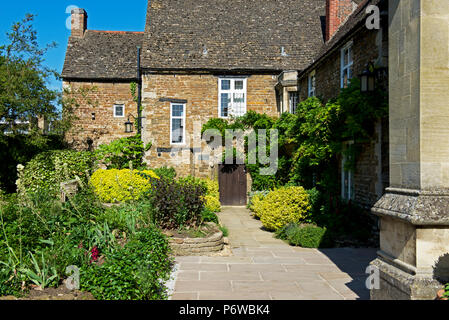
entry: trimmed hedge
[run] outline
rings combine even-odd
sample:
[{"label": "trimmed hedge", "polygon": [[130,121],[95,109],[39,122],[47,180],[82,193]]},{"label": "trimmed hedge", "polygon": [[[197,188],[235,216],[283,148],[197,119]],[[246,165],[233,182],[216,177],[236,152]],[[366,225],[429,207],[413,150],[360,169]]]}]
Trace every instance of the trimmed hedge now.
[{"label": "trimmed hedge", "polygon": [[149,170],[140,171],[125,169],[121,170],[115,169],[105,170],[101,169],[92,174],[91,183],[96,193],[102,202],[109,203],[116,203],[134,201],[141,199],[151,188],[151,179],[160,179],[153,171]]},{"label": "trimmed hedge", "polygon": [[293,223],[288,225],[277,232],[277,237],[288,241],[291,245],[298,246],[305,248],[319,248],[326,245],[327,241],[326,232],[327,234],[327,229],[323,228],[313,225],[298,225]]},{"label": "trimmed hedge", "polygon": [[90,152],[81,152],[70,150],[57,150],[55,151],[49,151],[41,153],[28,162],[25,167],[22,182],[27,191],[34,193],[43,190],[55,196],[59,195],[60,189],[60,183],[64,181],[75,179],[75,177],[79,177],[83,182],[87,182],[88,178],[87,175],[91,173],[94,162],[94,154]]},{"label": "trimmed hedge", "polygon": [[311,208],[308,194],[303,187],[294,187],[283,187],[272,191],[262,199],[258,198],[253,199],[252,208],[256,216],[260,217],[263,226],[268,230],[275,231],[292,222],[298,222],[306,218]]}]

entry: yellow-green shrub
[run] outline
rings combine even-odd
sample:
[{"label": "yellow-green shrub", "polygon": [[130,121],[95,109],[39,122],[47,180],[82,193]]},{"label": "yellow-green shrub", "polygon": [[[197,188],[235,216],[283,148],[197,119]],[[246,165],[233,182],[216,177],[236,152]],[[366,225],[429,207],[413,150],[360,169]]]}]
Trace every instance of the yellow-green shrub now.
[{"label": "yellow-green shrub", "polygon": [[221,211],[221,207],[219,189],[219,185],[217,181],[209,179],[201,179],[205,184],[207,188],[207,193],[205,197],[204,196],[205,203],[205,207],[210,210],[214,212],[219,212]]},{"label": "yellow-green shrub", "polygon": [[127,202],[140,199],[145,193],[149,191],[151,187],[150,180],[151,178],[160,179],[153,171],[149,170],[140,171],[125,169],[124,170],[112,169],[108,170],[98,170],[91,176],[91,183],[96,193],[102,202],[109,203],[114,203]]},{"label": "yellow-green shrub", "polygon": [[252,208],[257,216],[260,217],[263,226],[268,230],[276,231],[289,223],[300,221],[307,217],[308,212],[311,208],[309,200],[309,196],[303,187],[283,187],[272,191],[262,199],[256,196],[253,201]]}]

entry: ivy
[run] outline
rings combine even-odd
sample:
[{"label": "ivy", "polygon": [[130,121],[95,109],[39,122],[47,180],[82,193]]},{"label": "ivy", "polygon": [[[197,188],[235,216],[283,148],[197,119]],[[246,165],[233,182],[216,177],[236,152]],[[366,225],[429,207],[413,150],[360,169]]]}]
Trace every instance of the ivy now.
[{"label": "ivy", "polygon": [[[224,138],[226,129],[255,129],[257,134],[257,129],[277,129],[279,133],[278,147],[279,151],[278,170],[275,176],[263,176],[259,175],[260,164],[246,164],[252,178],[254,190],[265,190],[288,184],[299,185],[309,188],[317,186],[329,193],[336,194],[338,190],[337,157],[343,153],[353,161],[348,161],[347,166],[353,167],[362,143],[369,141],[374,133],[374,123],[388,115],[388,99],[386,91],[381,87],[372,93],[361,93],[359,79],[353,79],[348,87],[342,90],[338,97],[324,103],[318,98],[312,97],[298,104],[296,114],[283,113],[278,119],[251,111],[245,115],[231,120],[217,119],[212,119],[203,126],[202,132],[208,129],[217,129]],[[353,146],[343,149],[344,141],[354,141]],[[246,152],[258,152],[258,150],[248,150],[246,140]]]}]

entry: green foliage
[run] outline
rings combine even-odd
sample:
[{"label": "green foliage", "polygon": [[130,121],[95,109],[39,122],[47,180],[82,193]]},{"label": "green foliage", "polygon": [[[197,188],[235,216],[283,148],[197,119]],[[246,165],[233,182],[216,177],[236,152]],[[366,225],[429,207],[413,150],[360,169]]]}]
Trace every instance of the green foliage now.
[{"label": "green foliage", "polygon": [[276,236],[281,239],[286,240],[292,245],[296,246],[300,246],[304,248],[316,248],[325,247],[327,243],[326,234],[327,230],[314,225],[299,225],[295,223],[291,223],[277,231]]},{"label": "green foliage", "polygon": [[169,247],[168,242],[164,235],[158,230],[154,228],[148,228],[142,230],[135,234],[132,238],[124,247],[105,257],[105,263],[99,266],[95,264],[85,266],[81,271],[81,289],[92,293],[96,299],[111,300],[160,300],[168,298],[164,282],[170,277],[171,266],[173,262],[169,255]]},{"label": "green foliage", "polygon": [[154,222],[162,228],[171,229],[188,226],[197,226],[201,221],[201,214],[204,208],[204,197],[207,190],[204,184],[201,180],[190,177],[181,179],[176,181],[163,177],[161,179],[153,181],[153,187],[150,194],[150,200],[154,209],[153,214]]},{"label": "green foliage", "polygon": [[144,169],[143,160],[144,153],[148,150],[144,145],[139,135],[131,137],[127,137],[115,140],[109,144],[100,145],[96,151],[96,157],[99,162],[105,165],[109,169],[124,169],[129,168],[131,162],[134,169]]},{"label": "green foliage", "polygon": [[41,153],[28,162],[25,167],[23,181],[21,181],[28,192],[34,193],[43,190],[48,190],[52,195],[57,196],[60,191],[60,183],[64,181],[75,179],[76,177],[80,178],[82,182],[86,183],[93,166],[94,158],[92,152],[80,152],[69,150],[59,150],[55,151],[50,151]]},{"label": "green foliage", "polygon": [[16,169],[18,164],[24,164],[30,161],[34,157],[40,153],[51,150],[63,149],[65,145],[61,136],[57,135],[43,135],[36,133],[31,134],[2,135],[0,132],[0,159],[3,159],[0,163],[0,188],[3,188],[6,192],[11,193],[16,191],[17,170]]},{"label": "green foliage", "polygon": [[224,237],[228,237],[229,235],[229,229],[228,231],[227,227],[223,226],[219,226],[220,231],[222,231]]},{"label": "green foliage", "polygon": [[253,202],[252,208],[257,216],[260,217],[262,224],[266,229],[275,231],[292,222],[297,222],[306,219],[310,209],[309,197],[306,191],[301,187],[284,187],[274,190],[260,200]]},{"label": "green foliage", "polygon": [[131,225],[136,221],[140,221],[146,224],[150,224],[151,220],[152,212],[152,207],[148,200],[142,200],[141,201],[130,203],[124,203],[119,206],[113,206],[104,210],[97,215],[96,221],[100,224],[106,223],[111,229],[115,230],[119,230],[120,232],[124,232],[130,229],[130,224]]},{"label": "green foliage", "polygon": [[165,166],[164,167],[152,169],[156,174],[157,176],[161,177],[165,177],[169,179],[173,180],[176,178],[177,174],[175,169],[171,167],[170,168]]},{"label": "green foliage", "polygon": [[41,253],[41,260],[39,264],[34,255],[30,251],[30,257],[32,262],[33,268],[31,269],[27,268],[23,270],[29,280],[42,289],[46,288],[49,285],[57,279],[58,279],[58,275],[55,267],[49,267],[45,260],[43,253]]},{"label": "green foliage", "polygon": [[212,222],[218,224],[219,222],[217,214],[213,211],[209,209],[205,208],[202,212],[201,214],[201,218],[203,222]]},{"label": "green foliage", "polygon": [[[171,270],[168,242],[162,234],[151,225],[152,208],[147,201],[104,209],[94,192],[85,184],[77,195],[69,198],[69,203],[62,204],[45,190],[34,193],[26,193],[22,196],[12,195],[2,196],[0,212],[0,295],[11,294],[18,296],[25,294],[30,284],[36,284],[43,287],[58,287],[66,276],[65,272],[67,266],[73,265],[81,267],[82,285],[94,294],[99,299],[162,299],[166,297],[164,283]],[[25,291],[21,291],[24,283]]]},{"label": "green foliage", "polygon": [[95,191],[103,203],[117,203],[135,201],[140,199],[151,190],[151,180],[160,178],[151,170],[138,171],[136,170],[122,169],[124,170],[113,169],[105,170],[101,169],[92,174],[91,183]]},{"label": "green foliage", "polygon": [[0,126],[0,134],[3,134],[5,127],[14,134],[18,134],[21,130],[28,129],[28,125],[19,124],[18,121],[25,121],[35,119],[39,116],[44,116],[49,120],[57,117],[57,111],[56,107],[58,95],[57,91],[48,88],[49,81],[54,78],[56,72],[44,66],[44,56],[49,49],[55,47],[55,42],[43,48],[40,47],[37,37],[37,33],[34,29],[33,24],[34,16],[28,13],[22,21],[14,23],[10,31],[6,35],[7,42],[0,46],[0,119],[6,120],[7,125]]}]

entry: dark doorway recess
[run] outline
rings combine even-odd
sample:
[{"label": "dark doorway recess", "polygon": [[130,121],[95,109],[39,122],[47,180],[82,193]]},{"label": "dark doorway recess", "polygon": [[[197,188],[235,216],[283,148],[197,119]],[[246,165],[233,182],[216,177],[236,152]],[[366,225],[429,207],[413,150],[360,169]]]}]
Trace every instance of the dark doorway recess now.
[{"label": "dark doorway recess", "polygon": [[247,203],[247,177],[245,167],[244,165],[236,165],[238,164],[229,165],[223,164],[225,165],[219,165],[219,179],[220,201],[222,205],[227,206],[245,206]]}]

